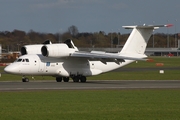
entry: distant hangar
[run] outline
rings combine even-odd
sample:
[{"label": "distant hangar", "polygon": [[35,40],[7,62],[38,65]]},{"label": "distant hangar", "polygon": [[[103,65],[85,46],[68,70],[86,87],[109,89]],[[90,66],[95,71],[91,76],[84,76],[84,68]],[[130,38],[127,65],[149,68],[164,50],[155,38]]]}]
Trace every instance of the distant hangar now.
[{"label": "distant hangar", "polygon": [[[180,49],[176,48],[147,48],[145,52],[146,55],[151,56],[180,56]],[[79,48],[80,50],[85,51],[93,51],[91,50],[96,51],[100,51],[113,52],[117,52],[121,50],[121,48]]]}]

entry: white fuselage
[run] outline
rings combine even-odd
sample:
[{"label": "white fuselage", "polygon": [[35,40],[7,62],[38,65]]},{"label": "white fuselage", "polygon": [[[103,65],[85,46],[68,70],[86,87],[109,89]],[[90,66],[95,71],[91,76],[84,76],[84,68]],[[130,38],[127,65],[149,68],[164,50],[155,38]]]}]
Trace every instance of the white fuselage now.
[{"label": "white fuselage", "polygon": [[124,60],[126,61],[118,64],[115,62],[108,62],[104,63],[98,60],[88,60],[84,58],[73,58],[69,57],[61,58],[55,58],[45,57],[41,55],[31,54],[33,55],[24,55],[18,58],[15,62],[10,64],[10,65],[5,68],[5,71],[9,73],[23,75],[44,75],[68,77],[72,75],[79,75],[88,76],[97,75],[106,72],[111,71],[118,68],[130,63],[134,61],[135,60]]},{"label": "white fuselage", "polygon": [[[148,57],[144,53],[149,39],[154,29],[161,27],[168,27],[172,25],[148,25],[150,26],[145,25],[139,26],[124,26],[124,28],[129,29],[133,29],[131,33],[121,51],[117,53],[109,53],[97,51],[93,51],[89,52],[79,51],[72,41],[72,40],[68,39],[62,43],[51,44],[51,42],[47,41],[42,44],[38,45],[27,45],[21,48],[21,52],[22,56],[13,63],[8,66],[4,69],[7,73],[17,74],[25,76],[26,75],[43,75],[52,76],[56,77],[56,82],[62,82],[60,81],[68,82],[70,76],[74,82],[79,82],[79,80],[82,82],[86,82],[86,76],[97,75],[106,72],[108,72],[126,65],[136,60],[144,60],[143,58]],[[28,81],[27,78],[22,77],[22,81]]]}]

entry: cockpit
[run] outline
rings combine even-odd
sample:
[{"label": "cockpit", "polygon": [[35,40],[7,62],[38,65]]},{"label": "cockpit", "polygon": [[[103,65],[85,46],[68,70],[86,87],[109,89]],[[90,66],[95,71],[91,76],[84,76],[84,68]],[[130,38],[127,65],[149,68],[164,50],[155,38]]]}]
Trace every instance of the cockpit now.
[{"label": "cockpit", "polygon": [[25,59],[20,58],[15,61],[16,62],[29,62],[29,59],[25,58]]}]

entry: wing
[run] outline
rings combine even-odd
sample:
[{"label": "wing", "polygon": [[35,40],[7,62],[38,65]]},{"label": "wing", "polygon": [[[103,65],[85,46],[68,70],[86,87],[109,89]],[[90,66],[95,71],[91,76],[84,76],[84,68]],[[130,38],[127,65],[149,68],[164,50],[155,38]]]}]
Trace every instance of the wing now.
[{"label": "wing", "polygon": [[147,61],[147,59],[142,59],[148,56],[143,55],[135,57],[123,56],[118,53],[110,53],[95,51],[87,52],[83,52],[77,51],[75,52],[70,55],[71,57],[75,57],[84,58],[97,60],[97,59],[103,62],[103,63],[112,61],[117,63],[121,62],[125,62],[125,60],[136,60]]}]

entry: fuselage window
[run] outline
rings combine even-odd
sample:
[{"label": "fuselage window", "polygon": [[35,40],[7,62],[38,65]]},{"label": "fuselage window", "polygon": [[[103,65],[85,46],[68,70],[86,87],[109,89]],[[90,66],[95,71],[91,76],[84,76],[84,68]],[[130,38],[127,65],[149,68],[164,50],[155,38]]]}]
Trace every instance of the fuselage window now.
[{"label": "fuselage window", "polygon": [[22,62],[25,62],[25,59],[23,59]]}]

